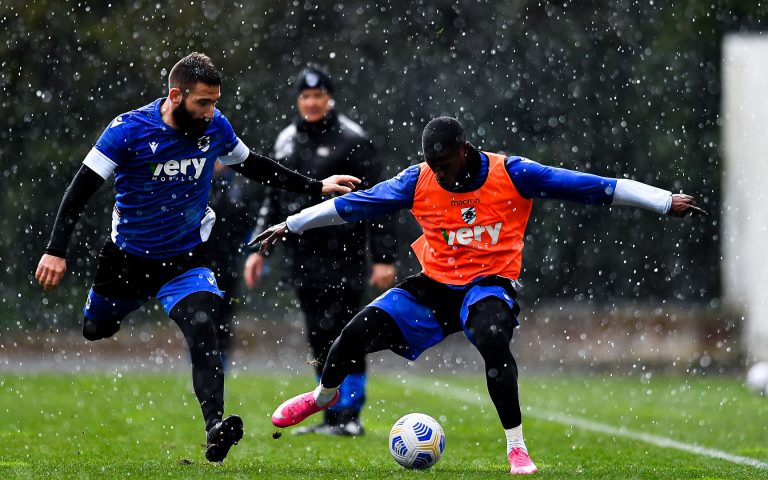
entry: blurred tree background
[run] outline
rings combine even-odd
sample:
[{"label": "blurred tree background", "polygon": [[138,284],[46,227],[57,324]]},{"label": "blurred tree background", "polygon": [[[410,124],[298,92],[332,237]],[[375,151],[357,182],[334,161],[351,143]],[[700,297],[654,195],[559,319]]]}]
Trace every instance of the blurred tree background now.
[{"label": "blurred tree background", "polygon": [[[167,94],[167,71],[181,57],[194,50],[209,54],[225,75],[220,106],[244,141],[255,150],[269,153],[275,137],[294,115],[295,92],[289,82],[303,65],[311,61],[326,65],[338,80],[337,108],[358,120],[373,135],[393,174],[418,160],[422,126],[435,115],[456,115],[465,125],[473,143],[485,149],[524,156],[543,163],[615,177],[630,178],[698,196],[709,218],[680,221],[629,208],[597,208],[551,201],[536,202],[527,233],[523,297],[527,306],[555,298],[610,304],[627,300],[652,303],[687,302],[716,306],[719,298],[720,98],[721,40],[727,32],[759,32],[768,22],[766,3],[742,0],[657,2],[615,1],[442,1],[326,2],[314,1],[208,2],[4,0],[0,2],[2,115],[0,119],[0,213],[0,263],[0,322],[8,332],[20,328],[80,325],[80,311],[95,268],[95,257],[108,231],[114,192],[105,186],[89,203],[70,245],[67,274],[59,290],[44,296],[34,280],[34,270],[46,244],[61,196],[89,149],[112,118]],[[401,227],[403,250],[416,235],[413,223],[406,220]],[[416,266],[412,259],[406,259],[403,274]]]}]

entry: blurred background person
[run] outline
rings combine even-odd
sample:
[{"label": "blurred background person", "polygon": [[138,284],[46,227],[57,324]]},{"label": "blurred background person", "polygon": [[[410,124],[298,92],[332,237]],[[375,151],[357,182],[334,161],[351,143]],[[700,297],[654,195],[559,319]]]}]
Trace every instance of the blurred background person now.
[{"label": "blurred background person", "polygon": [[251,226],[248,220],[248,214],[255,211],[255,204],[253,200],[256,195],[255,186],[220,162],[216,162],[214,169],[213,186],[209,204],[217,214],[217,220],[212,230],[209,243],[211,247],[208,252],[219,287],[225,295],[220,307],[217,327],[219,348],[225,370],[229,369],[232,359],[231,353],[234,340],[234,311],[238,301],[236,296],[242,269],[240,262],[244,261],[244,243],[248,236]]},{"label": "blurred background person", "polygon": [[[318,379],[331,345],[346,324],[360,308],[368,285],[383,291],[394,285],[396,279],[395,258],[395,221],[384,219],[376,223],[353,223],[331,230],[311,231],[306,235],[292,237],[285,242],[286,253],[282,271],[284,278],[280,285],[293,287],[305,319],[308,340],[314,358],[312,362]],[[383,165],[376,159],[373,143],[361,126],[334,110],[335,84],[322,67],[311,65],[300,72],[295,81],[298,115],[277,137],[274,152],[276,159],[285,166],[309,175],[320,176],[323,172],[340,171],[356,176],[362,180],[361,188],[368,188],[383,179]],[[341,385],[339,401],[333,408],[326,410],[323,423],[295,430],[297,434],[312,433],[355,436],[364,433],[359,416],[365,400],[365,359],[361,356],[353,373]],[[267,189],[257,223],[257,231],[320,201],[321,195],[285,195],[277,189]],[[249,289],[259,285],[264,267],[265,256],[253,252],[247,259],[244,277]],[[367,273],[369,262],[371,271]]]}]

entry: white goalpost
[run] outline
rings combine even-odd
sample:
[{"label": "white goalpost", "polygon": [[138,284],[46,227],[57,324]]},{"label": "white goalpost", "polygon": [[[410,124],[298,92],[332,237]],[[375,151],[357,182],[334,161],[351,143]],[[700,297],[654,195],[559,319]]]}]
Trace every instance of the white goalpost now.
[{"label": "white goalpost", "polygon": [[742,311],[745,316],[743,336],[749,363],[768,359],[768,37],[755,35],[734,34],[726,36],[723,46],[723,82],[722,115],[724,168],[721,234],[722,244],[722,276],[724,301]]}]

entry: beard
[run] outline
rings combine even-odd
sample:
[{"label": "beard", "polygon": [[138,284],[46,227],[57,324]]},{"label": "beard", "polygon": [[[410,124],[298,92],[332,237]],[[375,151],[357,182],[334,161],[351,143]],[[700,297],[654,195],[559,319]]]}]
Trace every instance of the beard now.
[{"label": "beard", "polygon": [[202,137],[210,124],[210,119],[206,118],[201,118],[197,119],[193,118],[190,112],[186,108],[184,98],[177,108],[172,111],[172,116],[175,122],[184,133],[194,138]]}]

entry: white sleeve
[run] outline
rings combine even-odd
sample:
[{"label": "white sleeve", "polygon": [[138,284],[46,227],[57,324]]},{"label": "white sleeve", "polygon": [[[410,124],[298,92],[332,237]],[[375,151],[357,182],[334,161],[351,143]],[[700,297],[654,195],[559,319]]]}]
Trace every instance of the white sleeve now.
[{"label": "white sleeve", "polygon": [[330,199],[301,211],[296,214],[289,216],[286,221],[287,228],[290,232],[300,234],[307,230],[322,227],[347,223],[341,218],[336,209],[334,199]]},{"label": "white sleeve", "polygon": [[103,153],[93,147],[86,156],[83,163],[105,180],[109,178],[118,165]]},{"label": "white sleeve", "polygon": [[250,153],[248,148],[241,139],[237,138],[237,143],[232,151],[226,156],[218,157],[218,160],[222,163],[226,165],[233,165],[241,163],[245,161],[248,157]]},{"label": "white sleeve", "polygon": [[666,214],[669,210],[671,206],[672,196],[671,192],[636,181],[624,179],[618,179],[613,197],[612,204],[617,205],[626,205],[638,207],[653,211],[662,214]]}]

